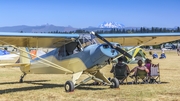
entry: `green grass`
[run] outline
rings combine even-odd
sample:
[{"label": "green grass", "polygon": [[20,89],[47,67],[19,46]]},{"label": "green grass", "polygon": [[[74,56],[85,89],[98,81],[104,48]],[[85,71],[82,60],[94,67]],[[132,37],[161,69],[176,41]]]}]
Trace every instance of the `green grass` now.
[{"label": "green grass", "polygon": [[[68,93],[65,92],[64,88],[64,84],[66,81],[71,79],[71,75],[60,75],[62,74],[57,75],[53,74],[53,75],[42,74],[44,75],[37,74],[33,74],[27,75],[24,79],[25,83],[18,83],[21,74],[22,74],[19,68],[0,68],[0,101],[73,101],[71,100],[80,101],[180,101],[180,56],[177,56],[176,51],[166,51],[166,54],[167,58],[165,59],[152,59],[150,56],[148,56],[153,62],[154,63],[160,63],[160,66],[161,84],[144,84],[134,85],[130,84],[126,85],[120,85],[120,89],[110,89],[109,86],[101,86],[83,85],[76,88],[74,92]],[[111,66],[107,66],[101,70],[107,77],[112,77],[113,75],[109,72],[111,68]],[[83,79],[88,76],[84,75],[83,74],[79,80],[83,80]],[[129,64],[130,68],[132,68],[137,65],[130,65]],[[128,78],[128,82],[132,82],[130,78]],[[161,52],[157,51],[159,55],[159,53]],[[90,83],[93,82],[92,80]]]}]

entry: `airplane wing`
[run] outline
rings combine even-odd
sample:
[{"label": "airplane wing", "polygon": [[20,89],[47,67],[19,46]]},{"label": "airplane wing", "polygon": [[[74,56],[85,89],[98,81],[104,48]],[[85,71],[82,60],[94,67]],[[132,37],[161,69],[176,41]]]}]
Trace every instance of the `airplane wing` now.
[{"label": "airplane wing", "polygon": [[[141,44],[146,45],[157,45],[167,42],[178,40],[180,40],[180,33],[128,33],[124,34],[118,33],[119,34],[114,33],[111,33],[107,34],[98,34],[103,37],[110,42],[117,42],[121,44],[123,46],[134,46],[143,45]],[[101,40],[98,41],[102,42]]]},{"label": "airplane wing", "polygon": [[54,48],[62,45],[63,44],[67,43],[73,40],[71,39],[74,38],[78,38],[79,36],[79,34],[75,34],[59,33],[61,34],[53,33],[23,33],[7,32],[0,32],[0,45],[4,45],[5,43],[7,46],[7,43],[11,45],[15,45],[17,47],[39,47]]},{"label": "airplane wing", "polygon": [[[52,48],[56,48],[62,45],[70,42],[76,38],[80,37],[79,36],[79,34],[73,34],[63,33],[59,34],[55,33],[24,33],[6,32],[0,32],[0,45],[13,45],[13,47],[39,47]],[[67,69],[60,66],[42,58],[40,59],[43,60],[47,62],[46,64],[48,65],[52,65],[52,67],[55,67],[64,71],[68,73],[72,73],[72,71],[68,70]],[[24,66],[29,64],[24,63],[20,63],[14,64],[8,63],[6,64],[0,64],[0,66]],[[39,56],[38,58],[40,58]]]},{"label": "airplane wing", "polygon": [[[0,44],[3,45],[5,44],[2,42],[7,42],[12,45],[14,45],[18,47],[39,47],[54,48],[62,45],[71,41],[72,41],[72,38],[77,38],[81,35],[77,34],[73,34],[63,33],[58,34],[56,33],[24,33],[6,32],[0,32]],[[117,42],[121,44],[123,46],[135,46],[143,44],[146,45],[156,45],[167,42],[178,40],[180,39],[180,33],[110,33],[106,34],[98,34],[103,37],[110,42]],[[102,42],[101,40],[98,41]]]}]

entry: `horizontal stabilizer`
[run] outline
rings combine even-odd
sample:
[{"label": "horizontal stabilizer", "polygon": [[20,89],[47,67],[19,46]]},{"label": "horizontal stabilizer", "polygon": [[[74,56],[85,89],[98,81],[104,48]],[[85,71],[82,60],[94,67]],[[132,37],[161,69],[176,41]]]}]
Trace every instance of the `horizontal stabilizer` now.
[{"label": "horizontal stabilizer", "polygon": [[5,64],[0,64],[0,67],[5,66],[13,66],[11,67],[16,66],[21,66],[30,65],[30,63],[3,63]]}]

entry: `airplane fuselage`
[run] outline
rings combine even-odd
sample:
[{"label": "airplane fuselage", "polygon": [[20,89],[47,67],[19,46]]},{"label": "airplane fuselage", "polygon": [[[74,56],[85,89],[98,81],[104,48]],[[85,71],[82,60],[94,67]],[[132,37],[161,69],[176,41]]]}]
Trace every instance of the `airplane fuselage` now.
[{"label": "airplane fuselage", "polygon": [[[60,55],[60,52],[62,52],[60,48],[57,48],[46,54],[41,56],[41,58],[43,58],[54,63],[74,72],[86,71],[92,71],[97,70],[103,67],[108,64],[108,61],[112,58],[118,55],[119,53],[106,44],[92,44],[94,45],[90,45],[84,48],[83,51],[77,52],[79,53],[75,53],[68,55],[64,56]],[[57,68],[53,68],[53,66],[49,65],[45,62],[40,59],[37,58],[33,60],[32,59],[30,69],[30,73],[45,73],[54,74],[65,73],[65,72]]]}]

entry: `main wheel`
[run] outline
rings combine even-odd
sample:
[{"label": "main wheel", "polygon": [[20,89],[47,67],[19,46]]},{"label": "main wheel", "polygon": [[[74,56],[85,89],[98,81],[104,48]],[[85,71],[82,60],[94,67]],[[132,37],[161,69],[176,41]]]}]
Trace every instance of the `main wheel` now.
[{"label": "main wheel", "polygon": [[65,84],[65,90],[66,92],[70,92],[74,91],[74,85],[72,81],[67,81]]},{"label": "main wheel", "polygon": [[115,78],[111,79],[111,81],[112,85],[109,87],[114,88],[119,88],[119,81]]}]

